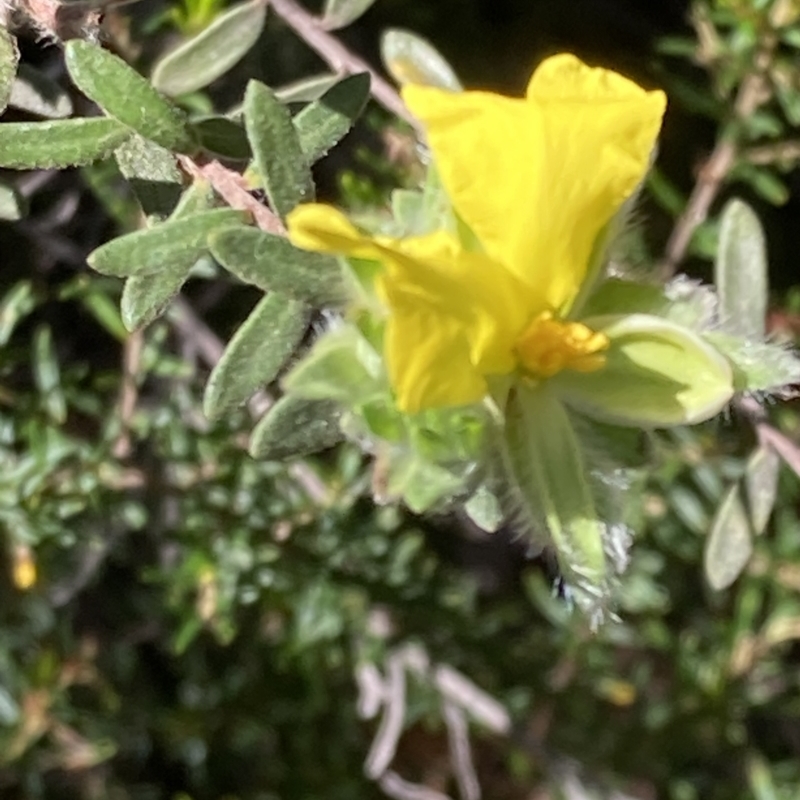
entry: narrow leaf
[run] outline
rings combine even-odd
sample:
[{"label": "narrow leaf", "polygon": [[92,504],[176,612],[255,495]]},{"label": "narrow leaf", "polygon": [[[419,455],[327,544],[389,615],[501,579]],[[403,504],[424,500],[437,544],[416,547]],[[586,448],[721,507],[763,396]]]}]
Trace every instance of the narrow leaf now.
[{"label": "narrow leaf", "polygon": [[311,312],[306,305],[276,292],[271,292],[264,297],[236,332],[227,346],[220,360],[212,372],[204,392],[204,412],[209,419],[219,418],[228,411],[243,404],[260,388],[264,387],[272,381],[299,344],[308,326]]},{"label": "narrow leaf", "polygon": [[365,13],[376,0],[326,0],[321,22],[324,28],[328,30],[335,30],[345,27],[353,22]]},{"label": "narrow leaf", "polygon": [[301,147],[309,163],[312,164],[324,156],[350,129],[362,111],[369,96],[370,86],[370,77],[368,73],[361,73],[344,78],[296,115],[294,121]]},{"label": "narrow leaf", "polygon": [[151,274],[183,266],[188,260],[195,261],[207,250],[208,237],[216,229],[244,221],[246,214],[230,209],[218,209],[193,215],[188,218],[165,222],[150,229],[138,231],[117,238],[94,250],[87,259],[90,266],[104,274],[119,276],[138,274]]},{"label": "narrow leaf", "polygon": [[181,195],[184,178],[172,153],[155,143],[133,133],[130,138],[115,151],[115,159],[122,174],[130,183],[146,215],[164,219],[169,215],[175,207]]},{"label": "narrow leaf", "polygon": [[153,141],[167,149],[187,152],[194,149],[194,143],[188,129],[185,115],[154,89],[147,80],[120,58],[98,46],[78,39],[73,39],[66,43],[66,64],[71,77],[77,87],[92,100],[107,114],[125,124],[145,138]]},{"label": "narrow leaf", "polygon": [[218,231],[210,237],[211,253],[225,268],[245,282],[266,290],[275,290],[306,301],[315,306],[342,305],[349,296],[344,273],[339,263],[331,257],[294,248],[284,237],[270,234],[251,227],[241,226]]},{"label": "narrow leaf", "polygon": [[0,26],[0,114],[4,111],[9,101],[16,72],[19,60],[19,50],[17,46],[15,37],[11,35],[5,27]]},{"label": "narrow leaf", "polygon": [[723,332],[757,341],[764,340],[768,297],[768,269],[765,237],[759,220],[750,207],[740,200],[734,199],[727,204],[722,213],[720,225],[720,236],[717,257],[715,261],[715,281],[719,295],[719,316]]},{"label": "narrow leaf", "polygon": [[609,573],[603,547],[603,526],[597,515],[579,442],[565,409],[545,385],[533,388],[520,384],[510,395],[506,411],[504,438],[506,467],[530,529],[524,533],[533,538],[542,533],[537,526],[543,527],[556,551],[562,571],[574,594],[576,603],[595,622],[600,621],[608,601]]},{"label": "narrow leaf", "polygon": [[314,200],[314,189],[308,162],[302,149],[288,109],[280,103],[268,87],[252,79],[247,86],[244,103],[245,125],[254,155],[255,163],[271,205],[280,216],[285,217],[297,204]]},{"label": "narrow leaf", "polygon": [[62,168],[88,164],[107,157],[132,134],[130,130],[115,120],[107,118],[87,118],[24,123],[7,123],[0,125],[0,167],[26,169],[37,169]]},{"label": "narrow leaf", "polygon": [[203,149],[227,159],[242,160],[249,160],[252,155],[247,135],[241,126],[229,118],[222,116],[213,116],[194,121],[192,127]]},{"label": "narrow leaf", "polygon": [[18,323],[30,314],[35,307],[37,303],[32,283],[28,280],[23,280],[18,282],[6,292],[0,301],[0,346],[7,345]]},{"label": "narrow leaf", "polygon": [[275,95],[282,103],[297,103],[312,102],[341,80],[340,75],[329,73],[323,73],[295,81],[275,89]]},{"label": "narrow leaf", "polygon": [[420,36],[402,29],[392,29],[385,32],[381,41],[381,56],[386,69],[395,81],[401,85],[412,84],[436,87],[456,92],[462,90],[462,86],[451,66],[431,44]]},{"label": "narrow leaf", "polygon": [[739,483],[736,483],[729,488],[718,508],[711,525],[706,542],[704,557],[704,565],[706,577],[709,584],[715,590],[725,589],[735,581],[747,564],[752,554],[752,533],[749,517],[741,499]]},{"label": "narrow leaf", "polygon": [[748,460],[745,470],[744,481],[748,506],[754,534],[760,535],[764,532],[775,505],[777,497],[780,462],[779,454],[772,448],[765,445],[760,445]]},{"label": "narrow leaf", "polygon": [[258,459],[278,460],[298,456],[303,456],[329,448],[341,441],[342,437],[338,424],[339,410],[335,403],[328,401],[311,401],[285,395],[270,409],[253,430],[249,446],[251,456]]},{"label": "narrow leaf", "polygon": [[215,18],[213,22],[200,33],[163,57],[153,69],[152,80],[154,87],[171,97],[195,91],[208,85],[231,69],[256,43],[264,27],[267,5],[263,0],[254,0],[231,7]]}]

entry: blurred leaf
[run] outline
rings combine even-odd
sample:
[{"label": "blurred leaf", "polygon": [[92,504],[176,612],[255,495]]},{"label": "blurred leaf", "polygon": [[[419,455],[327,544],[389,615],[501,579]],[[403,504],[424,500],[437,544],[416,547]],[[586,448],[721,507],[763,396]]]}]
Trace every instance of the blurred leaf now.
[{"label": "blurred leaf", "polygon": [[332,447],[342,439],[338,424],[340,409],[334,402],[305,400],[286,394],[268,411],[253,430],[249,446],[251,457],[258,459],[279,460],[296,456],[305,456]]},{"label": "blurred leaf", "polygon": [[381,41],[381,56],[386,69],[395,81],[401,85],[412,84],[434,87],[456,92],[463,88],[451,66],[431,44],[421,37],[409,31],[400,29],[389,29],[383,35]]},{"label": "blurred leaf", "polygon": [[715,282],[719,296],[719,317],[722,329],[727,333],[760,342],[764,338],[768,297],[768,270],[765,237],[759,220],[750,207],[739,199],[732,199],[724,208],[721,217],[718,253],[715,263]]},{"label": "blurred leaf", "polygon": [[21,712],[18,703],[7,689],[0,685],[0,726],[5,727],[10,727],[16,724],[21,716]]},{"label": "blurred leaf", "polygon": [[115,158],[121,173],[131,185],[146,215],[161,218],[167,217],[175,207],[181,195],[184,179],[174,155],[164,148],[138,135],[134,134],[115,151]]},{"label": "blurred leaf", "polygon": [[45,409],[49,417],[57,424],[62,424],[66,420],[67,412],[66,402],[61,385],[61,372],[53,345],[52,332],[49,326],[40,326],[36,331],[34,338],[34,351],[33,370],[34,380],[43,400]]},{"label": "blurred leaf", "polygon": [[0,346],[7,345],[13,332],[20,320],[24,319],[35,307],[37,303],[32,284],[30,280],[21,280],[9,289],[0,301]]},{"label": "blurred leaf", "polygon": [[747,774],[749,787],[753,793],[753,800],[781,800],[781,795],[779,795],[772,777],[769,766],[762,756],[754,754],[748,758],[747,767]]},{"label": "blurred leaf", "polygon": [[244,103],[245,125],[254,155],[255,164],[272,207],[281,217],[285,217],[300,202],[311,202],[314,198],[314,188],[308,161],[302,149],[288,109],[280,103],[269,88],[257,81],[251,80],[247,86]]},{"label": "blurred leaf", "polygon": [[388,388],[384,376],[381,358],[372,347],[354,327],[345,327],[329,332],[316,341],[311,350],[297,363],[283,380],[283,385],[288,393],[307,399],[334,400],[346,408],[354,408],[379,398],[386,393]]},{"label": "blurred leaf", "polygon": [[227,159],[242,160],[249,160],[252,155],[247,135],[241,125],[224,116],[213,116],[197,120],[192,122],[192,127],[203,149]]},{"label": "blurred leaf", "polygon": [[393,499],[401,499],[412,512],[419,514],[426,512],[445,501],[463,489],[463,481],[444,468],[426,461],[415,454],[410,453],[394,454],[388,457],[388,470],[385,480],[385,497],[379,498],[380,503]]},{"label": "blurred leaf", "polygon": [[120,58],[98,46],[78,39],[68,41],[65,47],[67,68],[75,85],[107,114],[143,136],[169,150],[189,152],[194,149],[195,144],[188,129],[185,115],[155,90],[147,80]]},{"label": "blurred leaf", "polygon": [[18,191],[14,185],[4,181],[0,181],[0,220],[14,221],[22,218],[26,215],[28,206],[26,200]]},{"label": "blurred leaf", "polygon": [[736,580],[746,566],[752,554],[752,533],[750,520],[741,499],[739,483],[734,483],[727,491],[716,512],[707,536],[704,554],[704,567],[707,580],[710,586],[717,591],[727,588]]},{"label": "blurred leaf", "polygon": [[88,164],[107,157],[132,134],[130,130],[116,120],[107,118],[86,118],[25,123],[7,123],[0,125],[0,167],[20,169],[37,169],[62,168]]},{"label": "blurred leaf", "polygon": [[721,333],[711,332],[704,336],[730,360],[734,371],[734,387],[736,391],[765,392],[779,392],[789,384],[800,382],[800,360],[793,351],[775,343],[748,341]]},{"label": "blurred leaf", "polygon": [[494,533],[503,525],[505,518],[499,499],[484,482],[478,488],[464,505],[464,509],[471,520],[480,528],[489,533]]},{"label": "blurred leaf", "polygon": [[15,37],[11,35],[5,27],[0,26],[0,115],[7,108],[19,60],[19,51]]},{"label": "blurred leaf", "polygon": [[363,109],[369,96],[370,86],[370,77],[368,73],[359,73],[345,78],[326,91],[319,99],[312,102],[293,119],[301,147],[310,165],[322,158],[351,128]]},{"label": "blurred leaf", "polygon": [[245,282],[256,286],[265,291],[275,290],[306,301],[315,306],[341,306],[349,297],[345,274],[337,260],[329,256],[300,250],[292,246],[285,237],[270,234],[251,227],[240,226],[217,231],[209,238],[212,254],[225,268]]},{"label": "blurred leaf", "polygon": [[90,266],[103,274],[122,276],[137,274],[152,274],[168,269],[181,267],[188,262],[194,263],[208,248],[208,237],[217,229],[231,226],[246,219],[246,213],[229,209],[216,209],[180,219],[159,224],[150,229],[137,231],[117,238],[94,250],[87,259]]},{"label": "blurred leaf", "polygon": [[333,86],[342,80],[339,74],[323,73],[311,77],[298,80],[275,89],[275,95],[281,102],[286,103],[312,102],[320,97]]},{"label": "blurred leaf", "polygon": [[325,30],[336,30],[347,26],[364,14],[376,0],[326,0],[322,15],[321,22]]},{"label": "blurred leaf", "polygon": [[270,292],[258,304],[231,339],[209,378],[205,391],[203,405],[205,415],[210,419],[217,419],[232,409],[244,404],[257,390],[271,383],[302,340],[310,319],[310,312],[306,304],[276,292]]},{"label": "blurred leaf", "polygon": [[211,24],[196,36],[190,39],[162,58],[155,66],[152,73],[152,82],[155,88],[171,96],[185,94],[203,88],[230,70],[256,43],[263,29],[268,4],[262,0],[253,1],[233,6],[215,18]]},{"label": "blurred leaf", "polygon": [[16,78],[13,83],[8,105],[41,117],[55,119],[69,118],[73,110],[72,103],[66,91],[48,76],[26,63],[21,63],[18,69]]},{"label": "blurred leaf", "polygon": [[749,458],[745,470],[744,479],[747,501],[753,528],[755,535],[761,535],[764,531],[775,506],[778,490],[778,480],[780,468],[780,459],[776,451],[767,445],[760,445]]}]

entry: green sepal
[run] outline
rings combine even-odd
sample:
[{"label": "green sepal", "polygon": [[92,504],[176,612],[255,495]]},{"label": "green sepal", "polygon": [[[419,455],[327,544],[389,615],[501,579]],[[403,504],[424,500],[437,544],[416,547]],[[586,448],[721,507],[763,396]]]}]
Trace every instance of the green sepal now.
[{"label": "green sepal", "polygon": [[604,333],[610,340],[605,366],[592,372],[580,373],[566,369],[548,381],[563,401],[590,417],[613,424],[646,428],[656,428],[701,422],[715,416],[729,403],[734,391],[732,370],[728,361],[717,349],[691,330],[655,316],[636,314],[587,318],[581,321],[593,330]]},{"label": "green sepal", "polygon": [[451,499],[463,489],[463,482],[462,478],[443,467],[428,461],[412,451],[393,452],[387,456],[385,463],[379,458],[375,467],[379,469],[385,466],[387,470],[382,487],[382,495],[377,499],[381,502],[399,499],[414,513],[421,514]]},{"label": "green sepal", "polygon": [[308,455],[332,447],[343,439],[339,427],[340,407],[331,401],[308,400],[291,395],[286,395],[277,401],[264,415],[252,432],[249,445],[249,453],[253,458],[277,460]]},{"label": "green sepal", "polygon": [[546,384],[536,386],[518,382],[508,395],[502,443],[502,459],[508,479],[511,498],[526,525],[525,535],[536,545],[548,540],[555,549],[561,570],[571,589],[576,603],[592,622],[601,621],[607,608],[610,591],[610,575],[604,548],[604,524],[598,517],[580,444],[566,409]]}]

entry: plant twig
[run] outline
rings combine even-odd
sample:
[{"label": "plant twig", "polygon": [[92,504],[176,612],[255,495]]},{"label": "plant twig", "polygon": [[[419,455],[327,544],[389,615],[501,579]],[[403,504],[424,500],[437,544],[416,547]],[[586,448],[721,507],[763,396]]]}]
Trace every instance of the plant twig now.
[{"label": "plant twig", "polygon": [[666,246],[664,258],[659,267],[659,273],[663,279],[671,278],[685,256],[695,230],[704,222],[714,201],[740,153],[740,144],[733,128],[734,124],[751,116],[770,94],[766,76],[777,42],[777,37],[771,29],[764,34],[761,46],[755,56],[752,69],[743,79],[735,100],[731,124],[726,125],[709,157],[699,171],[699,176],[684,210],[676,222]]},{"label": "plant twig", "polygon": [[138,330],[129,335],[124,344],[123,355],[122,376],[117,407],[117,414],[120,426],[120,431],[112,449],[115,458],[124,459],[130,454],[131,445],[130,436],[130,426],[135,410],[138,394],[138,375],[143,347],[144,339],[142,331]]},{"label": "plant twig", "polygon": [[371,93],[375,100],[388,110],[417,129],[419,124],[409,112],[398,93],[389,83],[362,59],[354,54],[323,27],[320,20],[303,8],[293,0],[271,0],[271,5],[278,16],[304,41],[336,72],[353,73],[368,72],[371,79]]}]

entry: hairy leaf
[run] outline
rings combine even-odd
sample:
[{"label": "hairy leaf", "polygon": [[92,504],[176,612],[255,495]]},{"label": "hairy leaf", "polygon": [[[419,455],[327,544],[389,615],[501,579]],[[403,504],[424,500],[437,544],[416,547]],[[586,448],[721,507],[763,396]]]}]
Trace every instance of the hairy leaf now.
[{"label": "hairy leaf", "polygon": [[339,427],[340,410],[336,404],[330,401],[307,400],[287,395],[276,402],[254,428],[249,445],[249,452],[254,458],[276,460],[307,455],[329,448],[341,441],[342,437]]},{"label": "hairy leaf", "polygon": [[4,111],[9,101],[19,59],[19,50],[15,39],[4,26],[0,26],[0,114]]},{"label": "hairy leaf", "polygon": [[345,27],[355,21],[368,10],[375,0],[326,0],[322,16],[322,25],[328,30],[334,30]]},{"label": "hairy leaf", "polygon": [[9,105],[13,107],[41,117],[52,119],[61,119],[70,117],[73,110],[72,103],[66,91],[54,81],[40,71],[23,62],[19,66],[16,77],[12,85],[9,101]]}]

